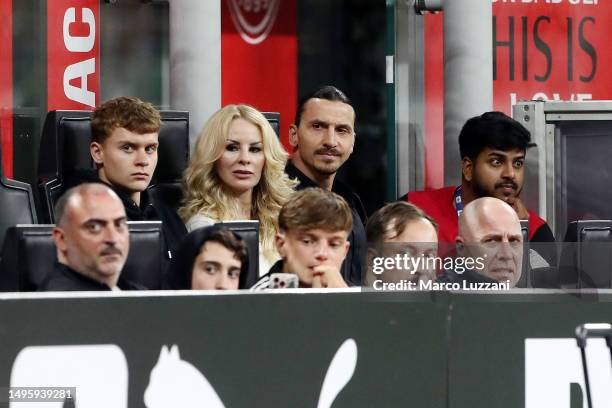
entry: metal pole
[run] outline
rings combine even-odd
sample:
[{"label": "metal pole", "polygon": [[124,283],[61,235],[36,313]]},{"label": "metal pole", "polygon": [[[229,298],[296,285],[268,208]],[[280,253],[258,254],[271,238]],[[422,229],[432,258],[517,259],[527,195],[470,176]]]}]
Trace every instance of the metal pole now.
[{"label": "metal pole", "polygon": [[169,0],[170,26],[170,101],[172,109],[181,110],[188,110],[190,114],[190,139],[192,146],[207,119],[217,110],[221,107],[221,1],[181,0]]},{"label": "metal pole", "polygon": [[443,4],[444,14],[444,164],[445,185],[456,185],[460,183],[461,178],[458,136],[461,128],[467,119],[492,109],[493,95],[492,36],[492,0],[471,0],[467,1],[445,0]]}]

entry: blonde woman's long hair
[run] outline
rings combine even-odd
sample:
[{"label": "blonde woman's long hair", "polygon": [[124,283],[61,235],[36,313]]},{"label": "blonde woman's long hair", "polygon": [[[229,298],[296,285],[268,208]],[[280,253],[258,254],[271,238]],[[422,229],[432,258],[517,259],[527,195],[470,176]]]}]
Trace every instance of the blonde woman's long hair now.
[{"label": "blonde woman's long hair", "polygon": [[288,178],[284,171],[288,156],[278,139],[276,134],[266,118],[256,109],[248,105],[228,105],[218,111],[208,120],[198,138],[188,167],[183,174],[183,184],[185,195],[183,205],[179,210],[179,215],[186,221],[197,213],[218,220],[230,220],[241,219],[238,201],[220,179],[215,168],[216,161],[220,159],[225,149],[227,136],[233,119],[241,118],[257,126],[261,133],[265,161],[260,182],[253,188],[251,217],[260,221],[260,241],[266,256],[272,258],[276,254],[275,245],[275,236],[278,231],[278,215],[281,208],[294,191],[297,182]]}]

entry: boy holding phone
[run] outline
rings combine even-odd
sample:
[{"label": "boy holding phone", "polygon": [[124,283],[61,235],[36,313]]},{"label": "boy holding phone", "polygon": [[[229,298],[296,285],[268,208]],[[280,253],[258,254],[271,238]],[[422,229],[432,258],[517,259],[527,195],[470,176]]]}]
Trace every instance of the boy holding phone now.
[{"label": "boy holding phone", "polygon": [[273,274],[283,273],[296,275],[301,288],[346,288],[347,284],[342,277],[340,270],[349,248],[348,236],[352,229],[352,216],[350,208],[344,199],[333,192],[317,188],[307,188],[295,193],[289,201],[282,208],[279,215],[279,232],[276,237],[276,245],[281,258],[251,289],[258,290],[269,288],[274,283]]}]

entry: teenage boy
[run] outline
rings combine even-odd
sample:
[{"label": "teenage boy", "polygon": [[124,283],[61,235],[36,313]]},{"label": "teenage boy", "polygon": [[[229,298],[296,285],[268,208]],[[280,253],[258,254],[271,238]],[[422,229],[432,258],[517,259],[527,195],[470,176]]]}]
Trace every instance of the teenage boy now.
[{"label": "teenage boy", "polygon": [[347,288],[341,273],[341,267],[349,249],[348,236],[352,229],[353,219],[350,207],[342,197],[330,191],[318,188],[307,188],[295,193],[289,201],[282,208],[279,215],[279,232],[276,237],[276,245],[281,258],[254,286],[252,290],[266,289],[270,285],[272,273],[287,273],[297,275],[300,288]]},{"label": "teenage boy", "polygon": [[158,161],[159,132],[161,125],[160,113],[150,104],[133,97],[118,97],[104,103],[93,111],[91,124],[92,134],[90,152],[96,166],[96,170],[80,170],[67,180],[68,187],[85,182],[102,182],[108,185],[117,193],[125,208],[127,219],[131,221],[161,220],[165,242],[164,247],[166,258],[171,258],[171,251],[187,233],[183,223],[174,210],[160,203],[152,202],[147,191]]}]

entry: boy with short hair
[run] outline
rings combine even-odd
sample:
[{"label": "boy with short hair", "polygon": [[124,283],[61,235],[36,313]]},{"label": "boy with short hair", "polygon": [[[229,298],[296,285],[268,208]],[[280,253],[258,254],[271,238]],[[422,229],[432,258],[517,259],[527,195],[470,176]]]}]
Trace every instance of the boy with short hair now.
[{"label": "boy with short hair", "polygon": [[161,118],[159,112],[149,103],[134,97],[123,96],[107,101],[93,111],[91,124],[92,134],[90,153],[96,165],[96,170],[80,170],[69,178],[66,188],[85,182],[102,182],[110,186],[117,193],[124,206],[129,221],[161,220],[165,242],[166,257],[171,258],[171,251],[187,232],[183,223],[174,210],[160,203],[152,202],[147,191],[158,161],[159,131],[161,127]]},{"label": "boy with short hair", "polygon": [[276,237],[276,245],[281,258],[253,287],[252,290],[260,290],[269,287],[271,274],[276,273],[289,273],[297,275],[300,287],[309,288],[346,288],[347,286],[341,274],[341,267],[349,248],[348,236],[352,229],[352,214],[349,206],[343,198],[337,194],[320,188],[307,188],[295,193],[289,201],[282,208],[279,215],[279,232]]}]

